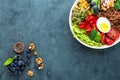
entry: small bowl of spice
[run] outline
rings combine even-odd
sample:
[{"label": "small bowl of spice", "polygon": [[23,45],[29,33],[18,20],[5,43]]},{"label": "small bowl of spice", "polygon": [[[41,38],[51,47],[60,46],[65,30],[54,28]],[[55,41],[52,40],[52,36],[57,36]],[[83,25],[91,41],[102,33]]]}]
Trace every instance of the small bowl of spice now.
[{"label": "small bowl of spice", "polygon": [[22,53],[24,50],[24,44],[21,42],[16,42],[14,45],[14,51],[17,53]]}]

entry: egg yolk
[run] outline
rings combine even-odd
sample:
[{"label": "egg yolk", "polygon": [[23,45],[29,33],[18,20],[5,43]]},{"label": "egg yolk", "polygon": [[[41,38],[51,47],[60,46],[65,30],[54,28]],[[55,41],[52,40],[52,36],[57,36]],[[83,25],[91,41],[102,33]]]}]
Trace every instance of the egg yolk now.
[{"label": "egg yolk", "polygon": [[109,27],[109,25],[105,23],[100,23],[99,26],[100,31],[104,32],[108,31]]}]

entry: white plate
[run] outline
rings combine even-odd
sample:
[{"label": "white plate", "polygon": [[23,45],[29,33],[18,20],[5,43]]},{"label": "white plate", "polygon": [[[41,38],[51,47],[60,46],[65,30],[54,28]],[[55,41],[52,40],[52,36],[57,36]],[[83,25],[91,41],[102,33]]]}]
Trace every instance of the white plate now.
[{"label": "white plate", "polygon": [[[76,38],[77,40],[78,41],[85,46],[90,48],[97,49],[104,49],[109,48],[115,45],[120,42],[120,37],[113,43],[115,44],[109,45],[104,45],[100,47],[92,46],[89,45],[81,41],[80,39]],[[75,5],[77,5],[78,1],[79,0],[76,0],[73,5],[70,11],[69,18],[69,23],[72,34],[73,34],[72,27],[72,22],[71,18],[72,14],[72,11]]]}]

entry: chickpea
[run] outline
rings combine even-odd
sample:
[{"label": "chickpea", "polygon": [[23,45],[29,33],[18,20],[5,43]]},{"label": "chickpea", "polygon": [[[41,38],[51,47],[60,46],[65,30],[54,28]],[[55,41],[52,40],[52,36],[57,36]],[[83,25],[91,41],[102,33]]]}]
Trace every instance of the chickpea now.
[{"label": "chickpea", "polygon": [[31,77],[34,75],[34,72],[30,70],[28,72],[28,76]]}]

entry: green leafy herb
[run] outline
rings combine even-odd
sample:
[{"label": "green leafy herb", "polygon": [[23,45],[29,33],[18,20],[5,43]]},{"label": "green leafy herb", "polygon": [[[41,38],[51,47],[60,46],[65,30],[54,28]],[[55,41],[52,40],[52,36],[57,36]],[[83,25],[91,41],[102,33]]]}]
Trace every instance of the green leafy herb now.
[{"label": "green leafy herb", "polygon": [[97,31],[97,36],[96,34],[95,40],[96,42],[100,42],[101,37],[100,32]]},{"label": "green leafy herb", "polygon": [[120,10],[120,0],[116,0],[115,5],[114,4],[115,9]]},{"label": "green leafy herb", "polygon": [[100,37],[100,32],[99,32],[94,28],[90,33],[90,39],[96,41],[96,42],[100,42],[101,36]]},{"label": "green leafy herb", "polygon": [[90,39],[93,40],[96,38],[97,32],[95,28],[90,32]]},{"label": "green leafy herb", "polygon": [[13,57],[11,57],[6,60],[3,65],[3,66],[7,66],[13,62],[13,60],[17,57],[15,56]]}]

